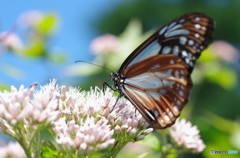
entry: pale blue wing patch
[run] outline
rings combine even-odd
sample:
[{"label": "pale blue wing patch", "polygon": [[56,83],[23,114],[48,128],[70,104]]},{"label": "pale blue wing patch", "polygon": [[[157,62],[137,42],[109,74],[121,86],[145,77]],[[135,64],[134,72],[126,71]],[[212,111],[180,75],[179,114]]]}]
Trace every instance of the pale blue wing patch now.
[{"label": "pale blue wing patch", "polygon": [[129,78],[126,78],[124,83],[126,84],[133,85],[139,85],[143,88],[148,89],[153,89],[157,87],[161,87],[162,85],[162,81],[160,81],[158,77],[152,73],[148,72]]},{"label": "pale blue wing patch", "polygon": [[158,41],[159,40],[156,40],[152,42],[139,53],[129,64],[129,66],[132,66],[133,64],[137,64],[136,63],[141,61],[147,58],[158,54],[161,48],[161,46]]}]

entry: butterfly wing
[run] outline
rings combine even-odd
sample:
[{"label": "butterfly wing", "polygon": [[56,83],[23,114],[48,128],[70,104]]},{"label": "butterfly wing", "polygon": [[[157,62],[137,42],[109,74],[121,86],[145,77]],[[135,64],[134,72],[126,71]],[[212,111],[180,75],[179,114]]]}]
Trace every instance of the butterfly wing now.
[{"label": "butterfly wing", "polygon": [[163,56],[153,56],[135,64],[131,67],[128,68],[122,91],[123,91],[127,99],[136,107],[151,126],[157,129],[164,128],[173,124],[179,115],[182,108],[187,103],[188,99],[189,92],[192,86],[191,81],[188,75],[187,65],[178,57],[172,54],[168,54]]},{"label": "butterfly wing", "polygon": [[121,91],[130,102],[135,106],[150,125],[156,129],[165,128],[172,125],[180,114],[181,110],[187,102],[190,90],[192,86],[190,75],[191,73],[197,58],[199,57],[202,50],[205,49],[212,40],[212,35],[214,28],[213,20],[201,13],[193,13],[185,15],[174,20],[157,31],[138,47],[124,62],[118,72],[120,74],[125,78],[123,86],[121,87]]},{"label": "butterfly wing", "polygon": [[147,58],[155,55],[164,54],[174,54],[185,60],[183,61],[189,65],[188,67],[190,74],[194,66],[196,60],[200,55],[201,51],[205,49],[209,44],[212,40],[212,36],[214,29],[214,22],[212,19],[201,13],[190,13],[192,14],[187,14],[175,19],[169,23],[158,30],[138,47],[133,51],[123,63],[119,70],[120,73],[127,67],[131,66]]}]

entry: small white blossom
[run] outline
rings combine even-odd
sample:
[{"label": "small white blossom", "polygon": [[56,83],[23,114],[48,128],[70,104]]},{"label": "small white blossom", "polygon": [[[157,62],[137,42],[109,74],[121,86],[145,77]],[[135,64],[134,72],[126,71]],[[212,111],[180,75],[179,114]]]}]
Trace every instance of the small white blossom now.
[{"label": "small white blossom", "polygon": [[0,33],[0,45],[1,47],[2,45],[4,50],[8,49],[16,51],[23,49],[24,46],[23,45],[22,41],[18,35],[12,32],[4,32]]},{"label": "small white blossom", "polygon": [[59,103],[60,93],[59,88],[56,83],[56,80],[53,80],[53,81],[46,85],[42,87],[41,88],[39,91],[36,91],[31,102],[32,102],[33,109],[32,109],[31,113],[31,117],[33,121],[40,122],[46,122],[44,121],[50,122],[54,121],[58,116],[59,114],[58,107]]},{"label": "small white blossom", "polygon": [[20,121],[22,121],[27,118],[28,118],[33,108],[31,103],[30,100],[33,96],[33,91],[35,87],[29,88],[31,89],[26,88],[25,89],[23,85],[21,86],[20,86],[19,90],[12,86],[10,92],[4,91],[5,92],[0,92],[0,118],[1,118],[7,121],[8,123],[13,125]]},{"label": "small white blossom", "polygon": [[105,34],[107,35],[100,36],[94,39],[91,44],[91,49],[94,53],[95,54],[102,54],[116,52],[117,49],[119,49],[119,42],[116,36],[109,34]]},{"label": "small white blossom", "polygon": [[216,41],[212,43],[213,52],[215,55],[223,60],[230,62],[234,62],[238,60],[236,59],[239,59],[239,52],[234,46],[229,43],[225,41]]},{"label": "small white blossom", "polygon": [[171,136],[177,145],[187,147],[185,148],[190,149],[196,152],[201,152],[204,150],[205,146],[205,145],[201,138],[200,139],[199,131],[197,127],[198,126],[192,126],[192,124],[184,119],[181,120],[177,120],[175,124],[169,129],[170,133]]},{"label": "small white blossom", "polygon": [[0,147],[0,158],[26,158],[25,152],[24,151],[20,145],[18,143],[14,142],[10,142],[7,146]]}]

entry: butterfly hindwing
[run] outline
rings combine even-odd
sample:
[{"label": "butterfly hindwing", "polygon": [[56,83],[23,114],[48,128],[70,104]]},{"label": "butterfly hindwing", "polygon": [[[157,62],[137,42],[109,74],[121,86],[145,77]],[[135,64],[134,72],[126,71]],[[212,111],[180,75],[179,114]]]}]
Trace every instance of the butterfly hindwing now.
[{"label": "butterfly hindwing", "polygon": [[164,128],[173,124],[179,115],[181,110],[186,103],[188,99],[189,92],[191,88],[191,80],[188,75],[187,66],[180,58],[171,54],[162,56],[153,56],[138,63],[128,69],[126,74],[126,78],[124,83],[123,92],[125,92],[127,98],[137,107],[140,112],[149,123],[151,125],[155,128]]}]

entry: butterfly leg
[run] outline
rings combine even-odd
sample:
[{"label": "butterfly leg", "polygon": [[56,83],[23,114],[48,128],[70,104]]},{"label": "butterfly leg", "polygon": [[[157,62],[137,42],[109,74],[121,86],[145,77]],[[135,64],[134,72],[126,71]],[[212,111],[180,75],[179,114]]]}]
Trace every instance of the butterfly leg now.
[{"label": "butterfly leg", "polygon": [[116,91],[118,91],[112,87],[106,82],[104,82],[103,85],[103,93],[105,94],[106,89],[108,86],[111,90]]},{"label": "butterfly leg", "polygon": [[113,90],[115,90],[106,82],[104,82],[103,85],[103,91],[104,95],[107,87],[108,87]]},{"label": "butterfly leg", "polygon": [[118,94],[116,101],[111,110],[110,113],[113,111],[117,103],[121,96],[119,95]]},{"label": "butterfly leg", "polygon": [[137,109],[135,108],[134,112],[135,110],[135,117],[137,117],[137,113],[136,115]]}]

